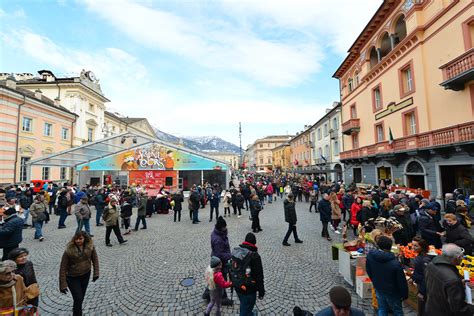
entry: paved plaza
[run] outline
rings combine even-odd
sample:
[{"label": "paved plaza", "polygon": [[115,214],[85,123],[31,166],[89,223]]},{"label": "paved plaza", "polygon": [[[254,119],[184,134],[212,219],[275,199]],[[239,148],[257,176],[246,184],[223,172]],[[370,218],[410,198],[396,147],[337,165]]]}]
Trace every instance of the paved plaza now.
[{"label": "paved plaza", "polygon": [[[100,264],[100,279],[95,283],[90,283],[84,303],[84,314],[91,315],[202,315],[206,305],[201,296],[204,289],[204,272],[210,258],[210,235],[215,223],[209,223],[209,207],[200,210],[200,224],[192,226],[187,210],[183,211],[182,223],[174,223],[172,215],[154,215],[148,221],[148,229],[135,232],[128,236],[128,244],[119,245],[113,233],[111,238],[113,247],[107,248],[104,241],[105,227],[92,227]],[[307,203],[297,203],[299,234],[304,243],[296,245],[290,237],[291,247],[283,247],[281,243],[287,228],[284,218],[282,201],[280,199],[272,204],[267,204],[261,214],[261,225],[264,231],[257,234],[257,244],[264,266],[266,294],[263,300],[256,302],[260,315],[289,315],[295,305],[314,312],[329,304],[328,291],[333,285],[345,284],[337,271],[337,261],[332,261],[330,243],[319,237],[321,229],[319,214],[309,213]],[[75,217],[69,216],[66,222],[67,229],[57,230],[58,217],[53,215],[52,220],[44,229],[45,242],[33,241],[33,229],[25,229],[23,246],[30,250],[41,290],[40,305],[42,315],[71,314],[72,300],[70,294],[64,295],[58,291],[58,276],[60,260],[66,243],[72,236],[76,227]],[[244,211],[243,217],[226,218],[232,248],[241,243],[250,229],[249,213]],[[370,300],[360,300],[352,289],[354,306],[364,309],[371,316]],[[234,307],[223,307],[223,315],[238,315],[238,299],[234,293]],[[196,284],[185,288],[179,283],[185,278],[194,278]],[[336,242],[340,236],[332,236]]]}]

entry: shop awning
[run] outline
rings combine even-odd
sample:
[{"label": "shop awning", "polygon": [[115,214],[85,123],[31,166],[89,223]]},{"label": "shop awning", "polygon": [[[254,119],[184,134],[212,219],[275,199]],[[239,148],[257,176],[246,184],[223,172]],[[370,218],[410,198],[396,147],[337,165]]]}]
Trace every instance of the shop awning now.
[{"label": "shop awning", "polygon": [[26,164],[30,166],[51,166],[75,168],[81,165],[88,164],[122,153],[154,144],[167,147],[177,151],[200,157],[217,163],[224,167],[221,169],[230,169],[227,163],[205,155],[201,153],[189,149],[165,142],[159,139],[131,132],[127,132],[120,134],[105,138],[76,147],[75,147],[36,159],[30,161]]}]

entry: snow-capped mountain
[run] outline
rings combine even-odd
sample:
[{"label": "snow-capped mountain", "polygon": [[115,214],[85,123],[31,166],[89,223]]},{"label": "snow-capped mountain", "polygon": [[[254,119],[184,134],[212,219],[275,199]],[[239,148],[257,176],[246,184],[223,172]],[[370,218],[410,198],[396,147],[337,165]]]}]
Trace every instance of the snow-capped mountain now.
[{"label": "snow-capped mountain", "polygon": [[162,140],[168,142],[175,144],[183,145],[183,146],[193,150],[205,152],[226,152],[239,153],[239,147],[232,143],[226,141],[218,137],[212,136],[195,137],[193,136],[178,137],[167,133],[160,130],[154,127],[157,137]]}]

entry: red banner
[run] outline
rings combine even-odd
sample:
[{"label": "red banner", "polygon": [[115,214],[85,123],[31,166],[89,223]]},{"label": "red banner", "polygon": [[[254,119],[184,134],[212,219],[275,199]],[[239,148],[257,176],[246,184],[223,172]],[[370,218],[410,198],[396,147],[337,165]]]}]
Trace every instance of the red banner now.
[{"label": "red banner", "polygon": [[176,191],[178,186],[177,171],[169,171],[152,170],[148,171],[129,171],[129,185],[133,184],[140,185],[146,187],[149,195],[156,195],[161,187],[165,187],[166,190],[171,191]]}]

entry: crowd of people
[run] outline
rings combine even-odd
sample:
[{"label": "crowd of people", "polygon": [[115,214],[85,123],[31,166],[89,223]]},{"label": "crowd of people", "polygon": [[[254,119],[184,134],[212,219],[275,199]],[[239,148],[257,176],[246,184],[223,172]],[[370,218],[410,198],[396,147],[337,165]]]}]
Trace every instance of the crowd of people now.
[{"label": "crowd of people", "polygon": [[[113,230],[119,244],[127,243],[126,236],[147,228],[147,219],[156,214],[168,214],[172,209],[174,222],[180,222],[183,205],[187,202],[190,222],[200,224],[199,212],[209,204],[209,222],[216,221],[211,237],[211,259],[206,271],[207,290],[202,296],[209,300],[206,316],[215,308],[219,315],[221,306],[232,304],[225,289],[230,287],[240,299],[240,315],[251,315],[257,298],[263,298],[265,294],[262,260],[258,254],[256,234],[263,232],[259,215],[266,205],[282,199],[282,209],[288,229],[281,244],[290,247],[289,239],[292,233],[296,244],[304,242],[298,237],[296,203],[307,205],[308,211],[318,213],[322,226],[321,237],[331,241],[330,230],[347,241],[350,230],[358,243],[364,243],[367,256],[367,271],[374,284],[378,306],[378,315],[386,315],[389,310],[396,315],[403,315],[401,301],[407,297],[406,278],[402,278],[400,261],[391,252],[392,244],[405,245],[412,243],[418,254],[413,263],[413,279],[418,287],[419,315],[472,315],[472,305],[464,304],[462,280],[451,273],[456,262],[465,255],[471,255],[474,240],[470,233],[474,204],[474,197],[467,198],[458,190],[449,195],[442,214],[442,205],[433,198],[377,186],[365,188],[345,184],[341,181],[329,183],[322,178],[308,179],[302,175],[266,176],[255,175],[237,177],[223,190],[221,185],[206,183],[192,186],[188,198],[181,192],[168,192],[162,187],[155,196],[148,195],[147,190],[139,185],[122,188],[118,186],[86,186],[81,188],[75,185],[48,183],[38,190],[28,185],[11,186],[0,190],[0,248],[4,249],[0,270],[0,291],[15,293],[14,307],[25,309],[38,307],[39,289],[32,262],[28,260],[28,250],[20,247],[24,229],[34,228],[34,238],[40,242],[49,237],[43,235],[43,225],[52,221],[52,214],[58,215],[58,230],[70,225],[76,225],[75,235],[66,246],[59,268],[59,290],[63,293],[70,291],[74,301],[73,315],[81,315],[84,296],[93,270],[93,283],[99,278],[99,264],[91,225],[95,216],[95,227],[105,226],[105,246],[113,247],[110,237]],[[242,243],[231,251],[227,233],[226,217],[241,218],[244,212],[251,219],[250,230]],[[340,308],[336,303],[321,315],[344,315],[335,311],[351,311],[350,304]],[[396,228],[389,234],[375,228],[381,221]],[[442,254],[434,259],[428,252],[429,244],[442,249]],[[433,290],[444,282],[451,284],[442,296]],[[8,307],[9,297],[0,301],[0,308]],[[131,222],[133,208],[137,209],[135,226]],[[74,223],[67,219],[70,215],[75,217]],[[336,296],[345,297],[341,289]],[[225,212],[220,213],[221,204]],[[436,308],[440,303],[444,308]],[[360,315],[353,311],[351,315]]]}]

